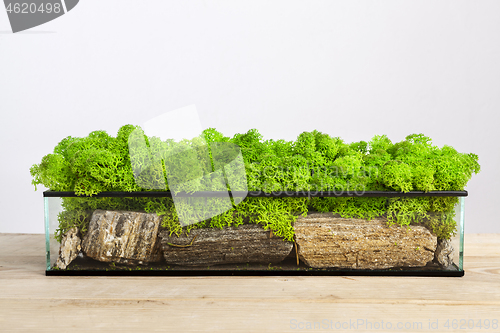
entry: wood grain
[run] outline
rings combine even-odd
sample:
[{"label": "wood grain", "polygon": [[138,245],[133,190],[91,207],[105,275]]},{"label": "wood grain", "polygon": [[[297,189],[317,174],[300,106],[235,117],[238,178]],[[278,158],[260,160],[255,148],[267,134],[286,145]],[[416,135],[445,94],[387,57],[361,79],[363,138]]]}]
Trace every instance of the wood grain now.
[{"label": "wood grain", "polygon": [[[176,332],[286,332],[308,331],[361,332],[500,332],[500,322],[498,329],[459,328],[460,320],[474,320],[475,324],[486,319],[500,321],[500,234],[467,234],[465,241],[465,276],[461,278],[393,277],[45,277],[45,250],[44,235],[0,234],[0,331],[11,332],[31,331],[38,332],[58,331],[138,332],[153,331]],[[439,329],[435,330],[428,328],[437,321]],[[458,320],[456,330],[451,326],[454,319]],[[449,329],[443,326],[449,320]]]}]

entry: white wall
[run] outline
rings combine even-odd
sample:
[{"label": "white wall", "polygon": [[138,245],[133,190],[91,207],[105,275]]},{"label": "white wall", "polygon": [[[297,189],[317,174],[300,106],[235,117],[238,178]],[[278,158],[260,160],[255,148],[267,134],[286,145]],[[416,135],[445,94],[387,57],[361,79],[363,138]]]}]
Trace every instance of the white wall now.
[{"label": "white wall", "polygon": [[467,189],[470,194],[466,201],[466,232],[500,232],[500,224],[496,220],[496,189],[500,187],[499,163],[500,57],[500,1],[255,1],[167,1],[85,0],[63,17],[23,33],[11,34],[6,12],[0,8],[0,157],[0,232],[43,233],[43,207],[41,190],[34,192],[28,170],[66,136],[84,136],[94,130],[103,129],[114,135],[120,126],[128,123],[139,124],[161,113],[196,103],[204,127],[215,127],[227,135],[257,127],[266,138],[294,139],[301,131],[316,129],[349,141],[368,140],[375,134],[386,134],[395,142],[412,133],[423,133],[433,138],[436,145],[451,145],[461,152],[473,152],[479,155],[482,172],[472,178]]}]

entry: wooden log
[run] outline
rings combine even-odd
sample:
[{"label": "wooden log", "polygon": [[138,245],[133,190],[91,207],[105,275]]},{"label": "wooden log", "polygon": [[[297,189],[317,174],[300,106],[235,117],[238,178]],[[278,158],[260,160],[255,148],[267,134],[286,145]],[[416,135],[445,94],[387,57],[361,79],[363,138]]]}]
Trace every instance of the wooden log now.
[{"label": "wooden log", "polygon": [[161,241],[164,257],[167,263],[181,265],[200,266],[235,263],[276,263],[282,261],[291,251],[294,244],[273,235],[270,230],[265,230],[259,225],[248,224],[235,227],[226,227],[222,229],[210,228],[192,230],[187,236],[184,232],[179,238],[175,235],[169,235],[169,230],[164,230],[160,232]]},{"label": "wooden log", "polygon": [[157,240],[158,232],[160,224],[160,217],[153,213],[148,213],[125,211],[116,211],[96,210],[93,214],[89,226],[89,228],[83,240],[82,247],[83,253],[87,256],[99,261],[135,265],[159,261],[162,259],[160,246]]},{"label": "wooden log", "polygon": [[370,221],[359,219],[335,217],[332,213],[312,213],[305,217],[299,217],[294,225],[296,242],[298,247],[299,258],[310,267],[319,268],[327,268],[331,267],[361,269],[384,269],[394,267],[418,267],[425,266],[428,262],[433,260],[437,244],[437,237],[426,228],[422,226],[401,227],[396,225],[389,227],[385,218],[377,218]]}]

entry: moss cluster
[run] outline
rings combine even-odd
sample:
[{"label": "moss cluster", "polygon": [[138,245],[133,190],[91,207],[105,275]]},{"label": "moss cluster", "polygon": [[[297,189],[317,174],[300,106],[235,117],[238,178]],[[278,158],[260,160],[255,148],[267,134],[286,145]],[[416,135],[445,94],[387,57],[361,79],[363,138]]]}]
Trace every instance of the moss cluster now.
[{"label": "moss cluster", "polygon": [[[346,143],[341,139],[317,131],[301,133],[295,141],[276,140],[264,140],[257,130],[253,129],[245,133],[227,137],[214,129],[206,129],[200,137],[176,143],[171,140],[163,141],[155,137],[147,137],[138,126],[124,125],[115,138],[102,131],[96,131],[83,138],[66,137],[56,146],[53,153],[44,156],[41,162],[30,169],[34,185],[42,184],[53,191],[70,191],[80,195],[93,195],[105,191],[146,191],[133,175],[132,164],[141,162],[150,156],[158,156],[163,162],[150,169],[144,169],[140,176],[149,184],[164,184],[168,191],[165,162],[177,167],[176,174],[188,179],[213,170],[212,150],[205,143],[226,142],[238,145],[242,151],[249,191],[367,191],[371,190],[392,191],[434,191],[463,190],[471,176],[480,170],[477,155],[460,153],[448,145],[441,148],[432,145],[431,139],[421,134],[408,135],[402,142],[392,143],[385,135],[373,137],[369,142]],[[258,223],[284,239],[293,240],[293,223],[299,214],[305,215],[310,209],[338,213],[344,217],[357,217],[369,219],[386,213],[390,224],[408,225],[425,221],[430,229],[440,238],[449,238],[455,231],[454,208],[457,197],[381,198],[353,197],[310,198],[249,198],[222,214],[205,221],[185,227],[188,231],[193,228],[235,226],[244,223]],[[183,228],[179,223],[172,199],[168,198],[63,198],[63,212],[59,217],[58,238],[75,224],[85,233],[90,212],[95,209],[113,209],[155,212],[163,216],[163,225],[173,233],[180,234]],[[197,182],[190,182],[189,191],[211,188],[206,177]],[[129,136],[143,136],[146,145],[129,145]],[[169,160],[178,152],[183,152],[183,163]],[[133,150],[134,161],[130,157],[129,150]],[[200,205],[200,210],[208,208]]]}]

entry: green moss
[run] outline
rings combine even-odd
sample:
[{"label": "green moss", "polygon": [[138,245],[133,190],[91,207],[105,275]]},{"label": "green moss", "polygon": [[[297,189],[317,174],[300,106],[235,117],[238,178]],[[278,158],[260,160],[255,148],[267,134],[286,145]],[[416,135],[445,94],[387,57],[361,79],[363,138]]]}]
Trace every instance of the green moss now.
[{"label": "green moss", "polygon": [[[249,191],[363,191],[367,190],[404,191],[463,190],[472,175],[480,170],[477,154],[461,154],[448,145],[441,148],[432,145],[431,139],[421,134],[408,135],[402,142],[392,143],[385,135],[373,137],[369,142],[362,141],[349,144],[340,139],[317,131],[301,133],[295,141],[265,140],[256,129],[229,138],[212,128],[206,129],[200,137],[178,143],[145,136],[140,127],[125,124],[114,138],[103,131],[95,131],[83,138],[66,137],[56,146],[52,154],[44,156],[40,164],[34,164],[30,170],[35,187],[40,184],[54,191],[71,191],[81,195],[93,195],[105,191],[148,191],[141,184],[165,184],[168,191],[166,164],[174,168],[179,179],[194,179],[214,169],[213,152],[205,143],[228,142],[241,146]],[[106,209],[154,212],[162,216],[164,227],[177,234],[197,228],[236,226],[246,223],[259,224],[286,240],[293,240],[293,223],[300,214],[305,215],[311,209],[339,214],[344,217],[356,217],[369,219],[386,213],[390,224],[409,225],[426,221],[426,225],[440,238],[449,238],[455,231],[454,207],[458,198],[427,197],[413,198],[368,198],[364,197],[306,198],[248,198],[229,211],[197,224],[181,227],[172,198],[96,198],[80,197],[62,199],[63,211],[59,216],[59,227],[55,234],[58,239],[72,226],[78,226],[85,235],[91,212],[96,209]],[[188,191],[210,188],[210,178],[191,182]],[[130,135],[143,140],[146,145],[129,142]],[[172,153],[182,153],[182,163],[171,159]],[[138,182],[134,177],[132,165],[141,171]],[[164,162],[152,165],[145,163],[149,159],[160,159]],[[218,205],[215,201],[204,206],[200,204],[199,210],[211,209],[210,205]],[[229,168],[224,176],[232,177]],[[129,150],[134,153],[131,161]]]},{"label": "green moss", "polygon": [[448,239],[452,237],[456,234],[456,225],[457,225],[455,217],[455,210],[451,210],[446,212],[440,212],[431,216],[426,224],[429,229],[435,234],[437,235],[438,239]]}]

